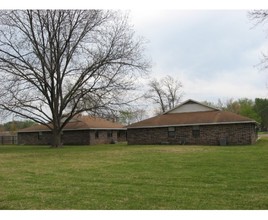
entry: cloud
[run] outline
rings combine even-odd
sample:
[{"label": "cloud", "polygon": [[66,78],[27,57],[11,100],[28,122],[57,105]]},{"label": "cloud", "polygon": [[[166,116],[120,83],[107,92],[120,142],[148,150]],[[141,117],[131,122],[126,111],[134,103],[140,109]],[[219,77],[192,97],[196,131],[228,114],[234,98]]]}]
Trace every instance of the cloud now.
[{"label": "cloud", "polygon": [[247,11],[239,10],[212,10],[208,11],[204,10],[193,11],[169,10],[159,10],[154,12],[140,14],[138,19],[133,21],[138,34],[142,35],[149,40],[148,49],[147,53],[152,57],[153,63],[152,76],[156,76],[161,77],[165,75],[171,75],[179,77],[184,85],[188,98],[197,98],[202,100],[209,99],[217,99],[223,97],[246,97],[253,98],[267,95],[266,83],[267,81],[267,74],[258,70],[255,66],[260,62],[260,53],[266,49],[267,41],[264,31],[259,28],[252,29],[252,25],[247,17]]},{"label": "cloud", "polygon": [[267,81],[268,77],[267,75],[259,72],[256,76],[256,72],[249,69],[245,69],[239,71],[231,72],[218,74],[218,77],[213,79],[195,78],[190,79],[186,76],[182,77],[184,84],[184,89],[186,94],[185,98],[196,98],[197,100],[201,100],[216,101],[220,98],[221,99],[236,98],[234,99],[245,98],[255,99],[256,97],[263,98],[267,97],[266,85],[263,82]]}]

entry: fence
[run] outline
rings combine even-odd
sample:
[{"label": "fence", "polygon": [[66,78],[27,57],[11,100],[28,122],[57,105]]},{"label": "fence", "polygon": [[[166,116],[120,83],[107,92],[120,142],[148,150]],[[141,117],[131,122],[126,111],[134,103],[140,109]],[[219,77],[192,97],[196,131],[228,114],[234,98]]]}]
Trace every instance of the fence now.
[{"label": "fence", "polygon": [[0,136],[0,145],[8,145],[17,144],[17,136],[13,135],[9,135],[11,136]]}]

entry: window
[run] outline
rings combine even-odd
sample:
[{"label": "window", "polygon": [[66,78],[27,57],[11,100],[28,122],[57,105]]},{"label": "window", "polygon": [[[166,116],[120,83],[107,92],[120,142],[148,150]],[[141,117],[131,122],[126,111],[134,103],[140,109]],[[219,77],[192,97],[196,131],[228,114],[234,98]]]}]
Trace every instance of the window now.
[{"label": "window", "polygon": [[117,139],[118,139],[122,138],[123,140],[126,139],[126,135],[127,135],[126,131],[117,131]]},{"label": "window", "polygon": [[39,133],[38,131],[38,140],[42,140],[41,139],[43,135],[44,134],[40,131]]},{"label": "window", "polygon": [[125,136],[125,132],[123,131],[117,131],[117,138],[119,139],[124,137]]},{"label": "window", "polygon": [[168,137],[175,137],[175,127],[168,127]]},{"label": "window", "polygon": [[112,131],[107,131],[107,137],[110,138],[113,136],[113,135]]},{"label": "window", "polygon": [[95,139],[98,139],[99,137],[99,131],[95,131]]},{"label": "window", "polygon": [[192,133],[193,137],[198,138],[196,137],[200,137],[200,127],[198,126],[193,126],[192,131]]}]

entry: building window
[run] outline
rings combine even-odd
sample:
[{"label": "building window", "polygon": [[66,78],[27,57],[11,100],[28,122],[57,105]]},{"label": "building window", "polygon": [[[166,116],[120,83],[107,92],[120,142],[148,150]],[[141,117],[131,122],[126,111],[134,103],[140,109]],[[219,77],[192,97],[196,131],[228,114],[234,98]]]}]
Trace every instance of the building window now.
[{"label": "building window", "polygon": [[124,138],[126,138],[126,131],[117,131],[117,139]]},{"label": "building window", "polygon": [[107,137],[110,138],[111,138],[113,134],[112,131],[107,131]]},{"label": "building window", "polygon": [[193,137],[198,138],[196,137],[200,137],[200,127],[198,126],[193,126],[192,131],[192,133]]},{"label": "building window", "polygon": [[117,138],[120,139],[118,138],[123,138],[125,136],[125,132],[123,131],[117,131]]},{"label": "building window", "polygon": [[175,127],[168,127],[168,137],[175,137]]},{"label": "building window", "polygon": [[95,139],[98,139],[99,137],[99,131],[95,131]]},{"label": "building window", "polygon": [[41,139],[43,135],[43,133],[42,132],[38,132],[38,140],[42,140]]}]

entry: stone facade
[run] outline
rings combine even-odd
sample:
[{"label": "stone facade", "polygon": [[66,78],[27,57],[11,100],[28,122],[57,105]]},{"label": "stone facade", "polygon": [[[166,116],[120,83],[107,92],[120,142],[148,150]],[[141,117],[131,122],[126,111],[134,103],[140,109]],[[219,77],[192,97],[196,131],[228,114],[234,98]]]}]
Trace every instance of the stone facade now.
[{"label": "stone facade", "polygon": [[[63,131],[62,136],[62,143],[65,145],[83,145],[104,144],[108,144],[116,142],[121,142],[126,141],[126,131],[124,130],[72,130],[70,131]],[[51,145],[52,143],[52,136],[51,132],[47,131],[43,131],[45,132],[19,132],[18,135],[18,144],[25,145]]]},{"label": "stone facade", "polygon": [[210,125],[188,126],[166,127],[144,128],[128,128],[127,138],[128,144],[173,144],[202,145],[243,145],[252,144],[256,142],[257,136],[255,125],[255,123],[238,123],[236,124],[222,124]]}]

